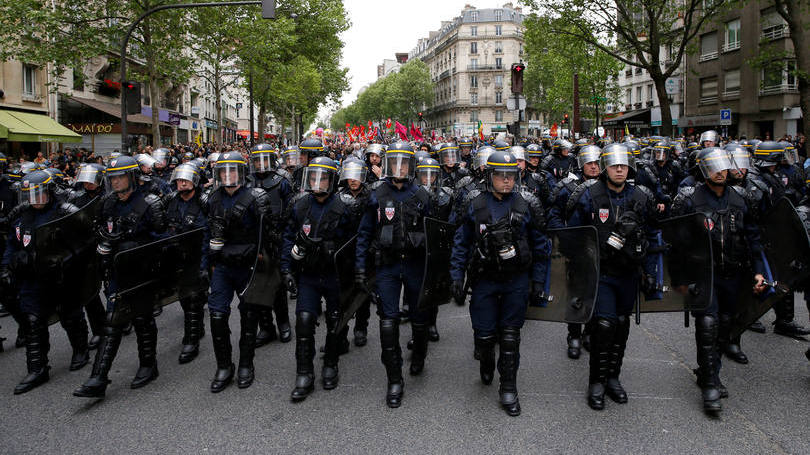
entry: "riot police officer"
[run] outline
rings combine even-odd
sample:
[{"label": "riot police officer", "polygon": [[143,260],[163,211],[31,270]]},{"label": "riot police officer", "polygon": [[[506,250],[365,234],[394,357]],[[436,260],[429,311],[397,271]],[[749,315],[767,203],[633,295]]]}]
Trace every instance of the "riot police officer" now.
[{"label": "riot police officer", "polygon": [[[78,187],[71,192],[68,197],[68,202],[80,208],[82,208],[96,199],[103,196],[104,192],[103,184],[104,178],[105,166],[95,163],[83,163],[79,168],[76,177],[76,183]],[[93,335],[88,344],[89,349],[95,349],[100,342],[103,334],[104,326],[106,315],[106,310],[98,295],[85,305],[85,311],[89,325]]]},{"label": "riot police officer", "polygon": [[540,200],[544,207],[550,206],[552,202],[552,196],[553,190],[556,184],[555,178],[547,171],[540,169],[530,170],[527,164],[526,149],[518,144],[517,146],[513,146],[508,149],[509,153],[516,159],[520,172],[520,183],[524,189],[532,193]]},{"label": "riot police officer", "polygon": [[365,159],[366,164],[369,170],[366,182],[368,185],[372,185],[382,177],[382,157],[384,153],[384,147],[380,144],[370,144],[364,151]]},{"label": "riot police officer", "polygon": [[[366,182],[367,178],[370,174],[365,162],[354,158],[346,158],[341,167],[339,177],[339,189],[338,193],[351,210],[352,232],[356,232],[371,194],[371,190]],[[354,345],[360,347],[367,345],[368,322],[370,317],[370,309],[371,299],[367,299],[358,309],[355,315],[355,320],[353,332]],[[349,203],[348,198],[354,199],[354,203]],[[375,144],[370,144],[367,150]],[[340,351],[344,350],[342,345]]]},{"label": "riot police officer", "polygon": [[[13,208],[17,205],[18,199],[18,195],[13,186],[20,179],[20,174],[9,170],[8,159],[4,154],[0,153],[0,236],[6,238],[9,231],[9,222],[8,215]],[[17,339],[15,345],[21,348],[25,343],[26,338],[24,334],[25,322],[23,317],[19,310],[18,296],[16,292],[3,292],[0,304],[0,317],[4,317],[10,314],[18,325]],[[0,242],[0,248],[5,248],[5,242]],[[0,340],[0,347],[2,347],[2,340]]]},{"label": "riot police officer", "polygon": [[[98,347],[91,376],[85,383],[72,393],[77,397],[104,397],[109,381],[108,374],[121,342],[123,328],[114,317],[116,299],[111,298],[118,292],[118,282],[111,268],[114,254],[152,241],[162,235],[166,228],[165,209],[159,197],[144,192],[138,184],[139,166],[133,157],[121,156],[110,161],[105,173],[104,187],[107,192],[99,204],[95,228],[99,241],[98,249],[105,275],[105,293],[107,297],[107,319],[102,340]],[[145,302],[136,307],[132,322],[137,336],[139,368],[130,386],[134,389],[145,386],[158,376],[156,354],[157,330],[151,304],[155,298],[153,290],[144,290],[141,300]]]},{"label": "riot police officer", "polygon": [[[367,260],[373,260],[376,265],[376,290],[380,297],[378,312],[380,316],[381,360],[386,369],[388,384],[386,399],[388,407],[400,407],[404,388],[404,381],[401,374],[402,358],[399,342],[399,303],[401,292],[404,287],[404,301],[408,304],[414,342],[410,367],[410,374],[417,375],[423,371],[427,353],[428,337],[427,329],[428,315],[419,311],[417,306],[424,269],[424,244],[423,217],[430,213],[430,197],[426,190],[413,182],[416,165],[413,148],[405,142],[396,142],[387,149],[383,162],[384,181],[373,191],[359,229],[356,250],[356,281],[359,286],[367,286]],[[367,257],[373,246],[375,251],[374,258]]]},{"label": "riot police officer", "polygon": [[234,293],[239,298],[240,328],[239,348],[240,352],[237,385],[241,389],[252,385],[255,375],[253,360],[254,358],[258,318],[256,302],[248,302],[239,294],[245,291],[252,275],[251,268],[262,248],[259,244],[262,217],[267,215],[269,202],[264,189],[246,187],[248,164],[239,152],[226,152],[214,164],[215,188],[208,200],[209,227],[211,236],[210,243],[210,258],[213,268],[210,293],[208,299],[211,332],[217,369],[210,387],[212,393],[221,392],[232,382],[235,368],[232,359],[229,320]]},{"label": "riot police officer", "polygon": [[464,167],[468,169],[472,169],[472,154],[473,142],[470,137],[463,137],[458,140],[458,145],[460,150],[461,156],[461,161]]},{"label": "riot police officer", "polygon": [[152,151],[151,155],[155,162],[153,168],[153,174],[164,182],[165,182],[169,179],[171,175],[170,162],[172,157],[172,153],[168,148],[161,147]]},{"label": "riot police officer", "polygon": [[14,388],[14,394],[25,393],[49,380],[48,353],[49,349],[48,318],[56,310],[59,314],[61,323],[67,334],[73,353],[69,369],[73,372],[88,364],[88,329],[79,303],[71,306],[69,301],[56,305],[63,299],[54,288],[61,273],[62,258],[54,258],[45,271],[35,267],[35,256],[49,254],[45,251],[35,251],[36,241],[34,237],[39,226],[78,211],[75,205],[60,202],[55,195],[53,178],[45,171],[39,170],[30,173],[24,177],[19,188],[20,204],[12,210],[9,216],[12,234],[8,236],[0,268],[0,280],[4,287],[14,287],[19,293],[20,310],[25,326],[25,338],[27,369],[28,375]]},{"label": "riot police officer", "polygon": [[637,293],[648,242],[656,237],[649,226],[654,219],[653,195],[644,187],[631,184],[627,180],[635,169],[634,157],[626,146],[613,142],[604,148],[600,157],[600,166],[602,173],[598,179],[589,180],[578,188],[570,197],[567,206],[569,215],[568,226],[594,225],[597,229],[600,248],[600,277],[590,343],[589,384],[587,400],[590,407],[596,410],[604,409],[604,393],[618,403],[627,403],[627,395],[619,380],[623,358],[629,333],[629,316],[636,302]]},{"label": "riot police officer", "polygon": [[460,166],[461,158],[459,148],[455,143],[449,142],[438,145],[437,159],[441,167],[441,179],[440,186],[454,188],[457,182],[470,173],[466,168]]},{"label": "riot police officer", "polygon": [[701,133],[698,143],[700,148],[706,148],[719,146],[719,134],[714,130],[708,130]]},{"label": "riot police officer", "polygon": [[575,167],[575,163],[574,156],[570,153],[573,146],[567,139],[559,139],[554,141],[552,148],[552,153],[544,158],[540,164],[540,168],[549,172],[554,178],[559,179],[563,178],[568,175],[569,171]]},{"label": "riot police officer", "polygon": [[549,253],[547,239],[544,234],[545,219],[541,203],[529,192],[521,191],[518,183],[519,169],[515,160],[509,152],[496,152],[489,155],[486,166],[486,191],[477,191],[471,195],[455,236],[451,260],[452,290],[456,301],[465,301],[463,279],[470,263],[468,281],[473,282],[470,309],[475,342],[480,358],[480,376],[484,384],[492,383],[495,366],[494,344],[499,343],[500,353],[497,365],[500,376],[500,403],[508,415],[515,416],[520,414],[517,386],[517,372],[519,364],[520,329],[523,325],[529,299],[539,299],[544,289],[546,258]]},{"label": "riot police officer", "polygon": [[[286,173],[279,173],[275,154],[271,146],[267,144],[260,144],[253,147],[250,154],[252,172],[248,179],[249,186],[262,188],[266,192],[269,205],[269,211],[266,215],[265,222],[269,226],[265,231],[274,236],[264,244],[273,250],[270,254],[274,257],[278,257],[278,249],[281,245],[281,234],[285,225],[284,215],[290,198],[292,194],[292,189]],[[259,309],[259,331],[256,338],[258,347],[268,343],[276,338],[276,330],[273,324],[273,312],[275,312],[279,339],[284,343],[291,341],[292,337],[288,308],[287,295],[283,288],[279,287],[275,295],[267,297],[272,299],[272,307],[263,307]]]},{"label": "riot police officer", "polygon": [[199,169],[189,162],[176,166],[173,172],[169,183],[175,187],[175,191],[166,196],[165,202],[166,208],[167,230],[170,235],[175,235],[201,228],[205,228],[206,232],[203,237],[202,254],[197,291],[189,295],[180,298],[180,304],[184,314],[184,333],[182,341],[182,349],[178,359],[180,364],[189,363],[197,357],[199,352],[199,340],[204,336],[203,308],[207,300],[207,291],[209,279],[208,264],[208,254],[209,238],[207,218],[205,211],[206,197],[201,194],[199,187]]},{"label": "riot police officer", "polygon": [[696,338],[698,366],[697,381],[702,391],[704,410],[708,412],[717,412],[722,410],[720,399],[728,394],[719,377],[721,363],[718,347],[719,331],[718,314],[733,314],[740,290],[744,272],[753,268],[754,278],[753,293],[760,293],[765,290],[764,267],[761,258],[762,248],[756,223],[750,222],[748,206],[741,191],[735,187],[727,185],[728,170],[734,167],[725,150],[715,147],[705,147],[700,153],[700,167],[704,180],[692,190],[680,193],[673,204],[673,213],[677,215],[692,213],[703,213],[707,215],[705,225],[711,234],[714,265],[714,285],[713,300],[706,310],[693,312],[696,322]]},{"label": "riot police officer", "polygon": [[285,230],[281,261],[281,271],[284,283],[289,290],[298,295],[296,307],[296,382],[290,398],[294,401],[304,400],[314,389],[315,324],[321,309],[321,299],[325,298],[327,331],[322,370],[322,384],[325,391],[336,388],[339,380],[338,365],[340,340],[344,337],[335,331],[342,315],[340,304],[340,285],[334,259],[335,253],[354,234],[352,218],[353,209],[348,204],[356,203],[353,198],[343,198],[335,194],[338,182],[337,164],[328,157],[317,157],[312,159],[304,171],[301,186],[305,194],[296,198],[291,209],[291,215]]}]

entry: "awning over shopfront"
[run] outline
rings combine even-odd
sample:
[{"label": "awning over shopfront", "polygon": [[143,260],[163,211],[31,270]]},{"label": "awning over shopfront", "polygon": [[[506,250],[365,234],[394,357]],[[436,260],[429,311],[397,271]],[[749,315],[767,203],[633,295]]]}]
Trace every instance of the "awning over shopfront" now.
[{"label": "awning over shopfront", "polygon": [[641,109],[643,110],[630,111],[609,119],[605,119],[602,123],[603,126],[608,127],[614,127],[627,125],[631,127],[635,126],[644,128],[650,126],[650,109]]},{"label": "awning over shopfront", "polygon": [[82,136],[73,132],[45,115],[6,110],[0,110],[0,139],[5,139],[10,142],[48,142],[77,143],[82,141]]},{"label": "awning over shopfront", "polygon": [[[71,100],[92,108],[103,112],[114,117],[121,118],[121,108],[120,104],[114,104],[96,100],[72,97]],[[140,114],[131,114],[127,116],[127,122],[151,125],[152,121],[151,117]]]}]

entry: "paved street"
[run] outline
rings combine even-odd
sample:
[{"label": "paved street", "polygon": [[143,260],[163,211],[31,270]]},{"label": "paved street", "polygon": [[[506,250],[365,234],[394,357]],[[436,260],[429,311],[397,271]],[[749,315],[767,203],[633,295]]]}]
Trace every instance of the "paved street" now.
[{"label": "paved street", "polygon": [[[523,331],[519,388],[523,413],[518,419],[506,416],[498,407],[497,385],[482,386],[472,354],[472,338],[467,308],[444,306],[439,316],[440,343],[432,343],[424,376],[406,378],[406,392],[402,408],[389,410],[384,403],[385,379],[375,321],[371,323],[370,344],[341,357],[341,386],[327,393],[319,387],[304,403],[294,404],[288,400],[294,379],[294,344],[273,343],[256,351],[257,381],[245,391],[232,386],[218,396],[207,391],[215,367],[209,334],[203,340],[200,357],[189,365],[177,365],[182,325],[182,311],[175,303],[158,318],[160,378],[141,390],[128,389],[137,364],[134,333],[125,338],[111,375],[112,382],[103,401],[74,398],[70,392],[90,375],[90,365],[78,372],[68,372],[69,347],[60,327],[52,326],[51,382],[27,394],[13,397],[12,390],[24,373],[24,350],[10,347],[0,357],[0,453],[139,453],[225,453],[248,452],[277,453],[331,452],[336,453],[400,452],[415,453],[770,453],[810,454],[810,365],[804,355],[807,344],[771,334],[745,333],[741,344],[753,362],[746,366],[725,362],[722,377],[731,394],[720,419],[705,418],[691,369],[695,364],[693,329],[684,329],[682,315],[644,315],[641,327],[633,324],[622,379],[631,397],[627,406],[608,401],[605,412],[590,411],[584,396],[587,385],[587,355],[575,361],[566,358],[564,324],[528,322]],[[4,317],[0,334],[13,341],[12,320]],[[809,318],[802,302],[797,305],[797,320],[806,323]],[[403,347],[410,331],[407,325],[402,332]],[[321,323],[318,339],[322,345],[324,327]],[[770,327],[772,312],[762,320]],[[235,347],[239,332],[232,333]]]}]

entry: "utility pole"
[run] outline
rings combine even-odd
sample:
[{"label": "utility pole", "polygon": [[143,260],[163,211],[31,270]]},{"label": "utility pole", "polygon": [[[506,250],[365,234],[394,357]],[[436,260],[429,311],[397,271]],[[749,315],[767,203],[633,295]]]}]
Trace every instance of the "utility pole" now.
[{"label": "utility pole", "polygon": [[571,128],[572,136],[577,135],[580,131],[580,105],[579,88],[578,73],[573,73],[573,116]]}]

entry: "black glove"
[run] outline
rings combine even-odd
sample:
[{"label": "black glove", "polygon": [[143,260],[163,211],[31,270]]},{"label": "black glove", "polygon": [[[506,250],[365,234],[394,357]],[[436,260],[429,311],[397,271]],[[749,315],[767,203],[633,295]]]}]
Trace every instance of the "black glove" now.
[{"label": "black glove", "polygon": [[283,284],[288,292],[293,296],[297,296],[297,287],[295,277],[288,271],[283,273],[282,280]]},{"label": "black glove", "polygon": [[532,284],[530,294],[530,305],[542,307],[546,307],[548,303],[548,297],[545,292],[545,288],[544,283],[533,281]]},{"label": "black glove", "polygon": [[8,289],[12,287],[13,281],[12,275],[10,269],[5,266],[0,269],[0,284],[4,289]]},{"label": "black glove", "polygon": [[454,280],[451,285],[451,290],[453,298],[458,306],[462,306],[465,304],[466,294],[463,281],[459,280]]},{"label": "black glove", "polygon": [[641,283],[641,289],[643,293],[647,296],[651,296],[653,294],[658,291],[657,280],[655,276],[644,273],[642,277]]},{"label": "black glove", "polygon": [[207,287],[210,283],[210,276],[209,271],[206,267],[206,269],[200,271],[199,276],[200,281],[204,283]]}]

